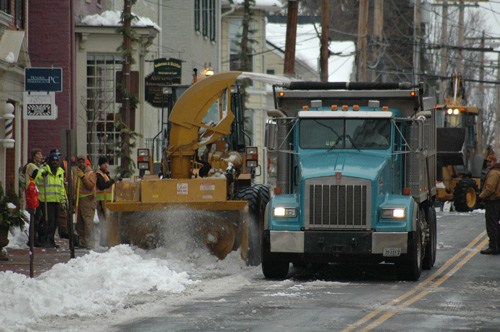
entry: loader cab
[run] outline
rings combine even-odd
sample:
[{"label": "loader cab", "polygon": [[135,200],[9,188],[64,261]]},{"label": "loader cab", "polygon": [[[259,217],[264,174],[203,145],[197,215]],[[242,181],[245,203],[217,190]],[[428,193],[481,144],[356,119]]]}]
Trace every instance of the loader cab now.
[{"label": "loader cab", "polygon": [[443,105],[435,105],[438,146],[438,161],[441,167],[447,165],[451,165],[456,166],[459,173],[470,173],[472,165],[470,163],[474,155],[478,153],[477,148],[477,127],[476,120],[478,112],[477,107],[465,106]]}]

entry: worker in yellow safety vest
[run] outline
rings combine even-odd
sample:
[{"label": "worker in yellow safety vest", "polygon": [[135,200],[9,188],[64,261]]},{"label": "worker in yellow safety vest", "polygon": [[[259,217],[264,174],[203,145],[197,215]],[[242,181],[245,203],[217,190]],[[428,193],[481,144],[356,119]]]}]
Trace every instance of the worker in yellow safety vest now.
[{"label": "worker in yellow safety vest", "polygon": [[94,229],[94,218],[96,210],[95,190],[96,180],[96,175],[90,166],[88,165],[84,156],[77,156],[78,175],[77,208],[77,223],[76,227],[79,238],[79,248],[93,249],[95,244]]},{"label": "worker in yellow safety vest", "polygon": [[42,224],[38,231],[42,234],[41,239],[41,244],[42,248],[55,248],[59,247],[55,244],[54,237],[58,221],[59,204],[66,206],[66,195],[64,183],[64,171],[59,165],[59,156],[53,152],[48,158],[48,165],[38,171],[35,181],[39,191],[40,206],[44,217],[41,220]]},{"label": "worker in yellow safety vest", "polygon": [[107,157],[100,157],[98,161],[100,169],[96,173],[97,176],[96,189],[97,211],[99,219],[99,242],[100,246],[104,247],[108,247],[107,220],[107,209],[106,204],[113,201],[114,187],[115,180],[111,178],[108,170],[109,166],[109,161]]}]

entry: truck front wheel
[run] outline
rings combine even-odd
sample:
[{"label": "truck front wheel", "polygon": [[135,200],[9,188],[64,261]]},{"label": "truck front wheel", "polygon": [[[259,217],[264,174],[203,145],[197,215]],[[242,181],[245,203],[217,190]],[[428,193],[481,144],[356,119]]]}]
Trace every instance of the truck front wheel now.
[{"label": "truck front wheel", "polygon": [[411,235],[409,240],[408,247],[408,252],[407,257],[403,260],[397,263],[397,267],[398,275],[399,279],[407,281],[417,281],[421,275],[422,267],[422,256],[423,252],[422,241],[422,235],[420,222],[423,215],[420,209],[417,214],[416,227],[416,231],[409,234]]},{"label": "truck front wheel", "polygon": [[262,261],[262,270],[264,275],[266,279],[285,279],[288,273],[289,269],[289,262],[277,261]]}]

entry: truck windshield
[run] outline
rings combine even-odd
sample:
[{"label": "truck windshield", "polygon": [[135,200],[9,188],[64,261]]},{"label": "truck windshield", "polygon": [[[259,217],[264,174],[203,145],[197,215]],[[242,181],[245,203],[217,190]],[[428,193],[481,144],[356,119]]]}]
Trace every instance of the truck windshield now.
[{"label": "truck windshield", "polygon": [[360,119],[331,119],[320,118],[316,119],[304,118],[300,120],[299,129],[299,143],[301,148],[306,149],[372,149],[387,150],[390,145],[391,129],[390,119],[378,119],[374,118]]}]

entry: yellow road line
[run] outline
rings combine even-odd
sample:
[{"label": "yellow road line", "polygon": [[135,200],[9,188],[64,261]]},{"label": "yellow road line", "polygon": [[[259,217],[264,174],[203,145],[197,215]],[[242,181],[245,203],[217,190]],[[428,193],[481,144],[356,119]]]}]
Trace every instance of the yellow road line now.
[{"label": "yellow road line", "polygon": [[[430,289],[434,289],[438,287],[462,267],[475,255],[476,255],[479,249],[486,245],[488,238],[482,239],[486,234],[485,230],[477,236],[477,237],[445,263],[441,268],[413,289],[383,306],[384,307],[393,307],[398,303],[410,297],[412,297],[395,308],[390,310],[368,325],[364,328],[359,330],[361,332],[367,332],[384,322],[398,312],[400,308],[408,306],[414,303],[429,294],[428,290],[422,289],[439,276],[442,276],[435,282],[427,287]],[[367,323],[384,311],[384,309],[376,309],[342,331],[340,332],[347,332],[352,331],[362,325]],[[463,258],[449,271],[447,273],[443,274],[449,267],[467,252],[469,253]],[[474,245],[476,250],[472,251],[470,249],[474,247]]]}]

